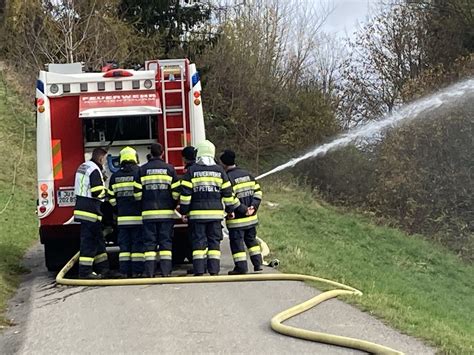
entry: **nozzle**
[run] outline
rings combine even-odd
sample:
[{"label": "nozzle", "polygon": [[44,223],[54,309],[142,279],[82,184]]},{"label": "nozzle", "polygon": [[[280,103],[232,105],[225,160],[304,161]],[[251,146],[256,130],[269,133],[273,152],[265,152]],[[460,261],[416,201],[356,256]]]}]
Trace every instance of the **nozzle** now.
[{"label": "nozzle", "polygon": [[273,268],[277,268],[279,266],[280,262],[278,259],[273,259],[275,260],[271,260],[268,265]]}]

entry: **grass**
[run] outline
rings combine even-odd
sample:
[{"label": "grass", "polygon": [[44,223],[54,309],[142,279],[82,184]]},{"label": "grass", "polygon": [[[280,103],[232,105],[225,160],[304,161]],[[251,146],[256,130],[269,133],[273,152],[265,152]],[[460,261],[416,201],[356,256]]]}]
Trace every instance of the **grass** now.
[{"label": "grass", "polygon": [[[35,213],[36,203],[35,198],[36,173],[34,139],[35,125],[30,103],[21,102],[18,95],[7,90],[4,80],[3,72],[0,66],[0,150],[1,154],[0,175],[0,212],[7,206],[4,212],[0,214],[0,325],[9,324],[5,317],[6,302],[13,293],[18,285],[20,273],[24,271],[21,267],[21,260],[25,252],[37,237],[37,221]],[[12,196],[13,174],[15,167],[17,171],[14,194]],[[25,146],[22,154],[22,146]]]},{"label": "grass", "polygon": [[396,229],[375,225],[365,217],[345,212],[319,202],[308,189],[285,187],[275,184],[266,187],[264,199],[279,204],[275,206],[264,205],[259,214],[261,222],[259,234],[269,245],[273,256],[280,258],[282,271],[314,275],[338,281],[360,289],[365,294],[359,298],[346,298],[347,301],[372,314],[405,333],[421,338],[444,353],[461,354],[474,353],[474,267],[459,260],[455,255],[439,246],[431,244],[418,236],[410,236]]}]

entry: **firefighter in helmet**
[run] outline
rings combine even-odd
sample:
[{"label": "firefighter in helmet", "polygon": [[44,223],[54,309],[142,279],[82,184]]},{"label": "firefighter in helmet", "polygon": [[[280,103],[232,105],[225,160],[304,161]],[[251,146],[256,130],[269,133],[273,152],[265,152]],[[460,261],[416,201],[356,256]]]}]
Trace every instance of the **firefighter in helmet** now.
[{"label": "firefighter in helmet", "polygon": [[92,159],[80,165],[76,172],[75,179],[75,190],[76,202],[74,210],[74,220],[81,223],[80,238],[79,277],[92,279],[99,278],[109,271],[108,259],[106,251],[105,241],[102,234],[102,227],[101,223],[102,217],[101,206],[106,196],[106,189],[102,172],[107,152],[104,148],[95,148],[92,153]]},{"label": "firefighter in helmet", "polygon": [[235,266],[229,273],[229,275],[244,274],[248,272],[247,258],[245,247],[246,245],[255,271],[262,271],[262,258],[260,246],[256,238],[256,227],[258,223],[257,213],[262,197],[262,192],[260,186],[249,172],[235,165],[235,152],[231,150],[225,150],[220,157],[222,163],[232,185],[233,191],[240,202],[240,206],[235,212],[232,219],[227,219],[226,223],[229,233],[230,246]]},{"label": "firefighter in helmet", "polygon": [[142,208],[143,227],[145,250],[145,268],[144,275],[147,277],[154,277],[156,269],[157,250],[157,244],[159,247],[159,255],[161,275],[165,277],[170,276],[172,271],[172,243],[174,223],[176,218],[175,210],[179,196],[179,191],[180,183],[174,167],[166,163],[163,159],[163,147],[158,143],[151,144],[151,159],[140,168],[140,180],[143,187]]},{"label": "firefighter in helmet", "polygon": [[230,213],[241,204],[233,195],[230,182],[223,168],[215,163],[215,147],[210,141],[206,140],[197,145],[197,163],[189,167],[181,182],[180,211],[183,215],[183,221],[190,224],[193,253],[193,265],[194,275],[199,276],[204,274],[207,260],[207,270],[212,275],[217,275],[220,270],[220,243],[223,237],[221,223],[224,217],[224,210],[222,202],[224,202],[225,210]]},{"label": "firefighter in helmet", "polygon": [[108,198],[111,205],[117,207],[118,244],[120,249],[119,256],[119,268],[120,276],[124,278],[129,277],[140,277],[143,272],[144,262],[144,249],[142,237],[142,222],[141,209],[142,187],[140,181],[137,152],[132,147],[125,147],[120,152],[120,169],[112,175],[109,183]]}]

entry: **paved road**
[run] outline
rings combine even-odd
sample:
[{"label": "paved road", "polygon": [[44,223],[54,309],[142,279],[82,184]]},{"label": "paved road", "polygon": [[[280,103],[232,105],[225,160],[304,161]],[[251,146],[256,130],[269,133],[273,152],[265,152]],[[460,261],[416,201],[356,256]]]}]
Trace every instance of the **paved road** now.
[{"label": "paved road", "polygon": [[[120,287],[68,287],[55,285],[53,276],[43,268],[42,247],[38,245],[28,253],[25,264],[32,272],[26,275],[19,291],[10,304],[9,316],[15,325],[7,329],[0,337],[0,354],[66,354],[89,353],[101,354],[134,353],[245,353],[273,354],[278,353],[352,354],[361,352],[286,337],[273,332],[269,326],[269,319],[278,312],[316,295],[316,290],[302,283],[288,282],[234,283],[224,284],[126,286]],[[410,354],[434,354],[434,350],[424,345],[419,341],[396,332],[371,316],[337,300],[331,300],[289,321],[293,325],[305,328],[365,339],[389,346]],[[231,268],[229,251],[225,249],[224,272]],[[181,270],[175,273],[185,273]]]}]

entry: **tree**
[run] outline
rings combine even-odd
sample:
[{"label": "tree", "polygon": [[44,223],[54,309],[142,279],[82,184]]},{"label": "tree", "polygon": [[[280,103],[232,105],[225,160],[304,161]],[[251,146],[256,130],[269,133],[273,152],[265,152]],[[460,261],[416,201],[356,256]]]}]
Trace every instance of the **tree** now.
[{"label": "tree", "polygon": [[427,20],[427,14],[419,10],[419,4],[401,4],[393,7],[377,16],[362,29],[354,43],[351,43],[351,54],[344,64],[343,77],[341,85],[343,89],[341,104],[339,110],[341,116],[348,127],[363,121],[377,118],[384,113],[391,112],[401,101],[401,93],[405,84],[411,79],[416,78],[428,65],[426,50],[426,29],[424,25]]},{"label": "tree", "polygon": [[145,47],[145,39],[132,28],[118,18],[117,7],[119,3],[115,0],[63,0],[59,1],[13,0],[7,4],[3,33],[6,37],[1,46],[6,57],[13,64],[22,68],[21,72],[26,73],[32,77],[47,63],[84,62],[92,69],[99,69],[107,61],[113,59],[119,62],[132,61],[142,62],[148,55],[150,50],[157,54],[157,49],[149,45]]},{"label": "tree", "polygon": [[242,158],[257,172],[263,167],[268,165],[280,155],[287,155],[298,149],[303,149],[325,135],[334,132],[332,121],[334,117],[320,90],[319,85],[312,74],[312,55],[317,45],[319,27],[325,18],[326,12],[320,13],[310,6],[306,9],[292,7],[294,3],[275,1],[256,1],[239,10],[238,15],[223,24],[217,44],[207,50],[199,58],[200,67],[204,67],[205,71],[203,78],[205,86],[208,135],[220,143],[220,147],[234,147]]},{"label": "tree", "polygon": [[176,55],[186,55],[195,50],[200,51],[209,39],[210,34],[206,35],[206,29],[205,25],[211,15],[211,11],[209,6],[200,2],[195,2],[189,5],[178,0],[121,0],[119,6],[119,14],[126,22],[134,26],[136,30],[147,38],[159,36],[161,45],[165,56]]}]

